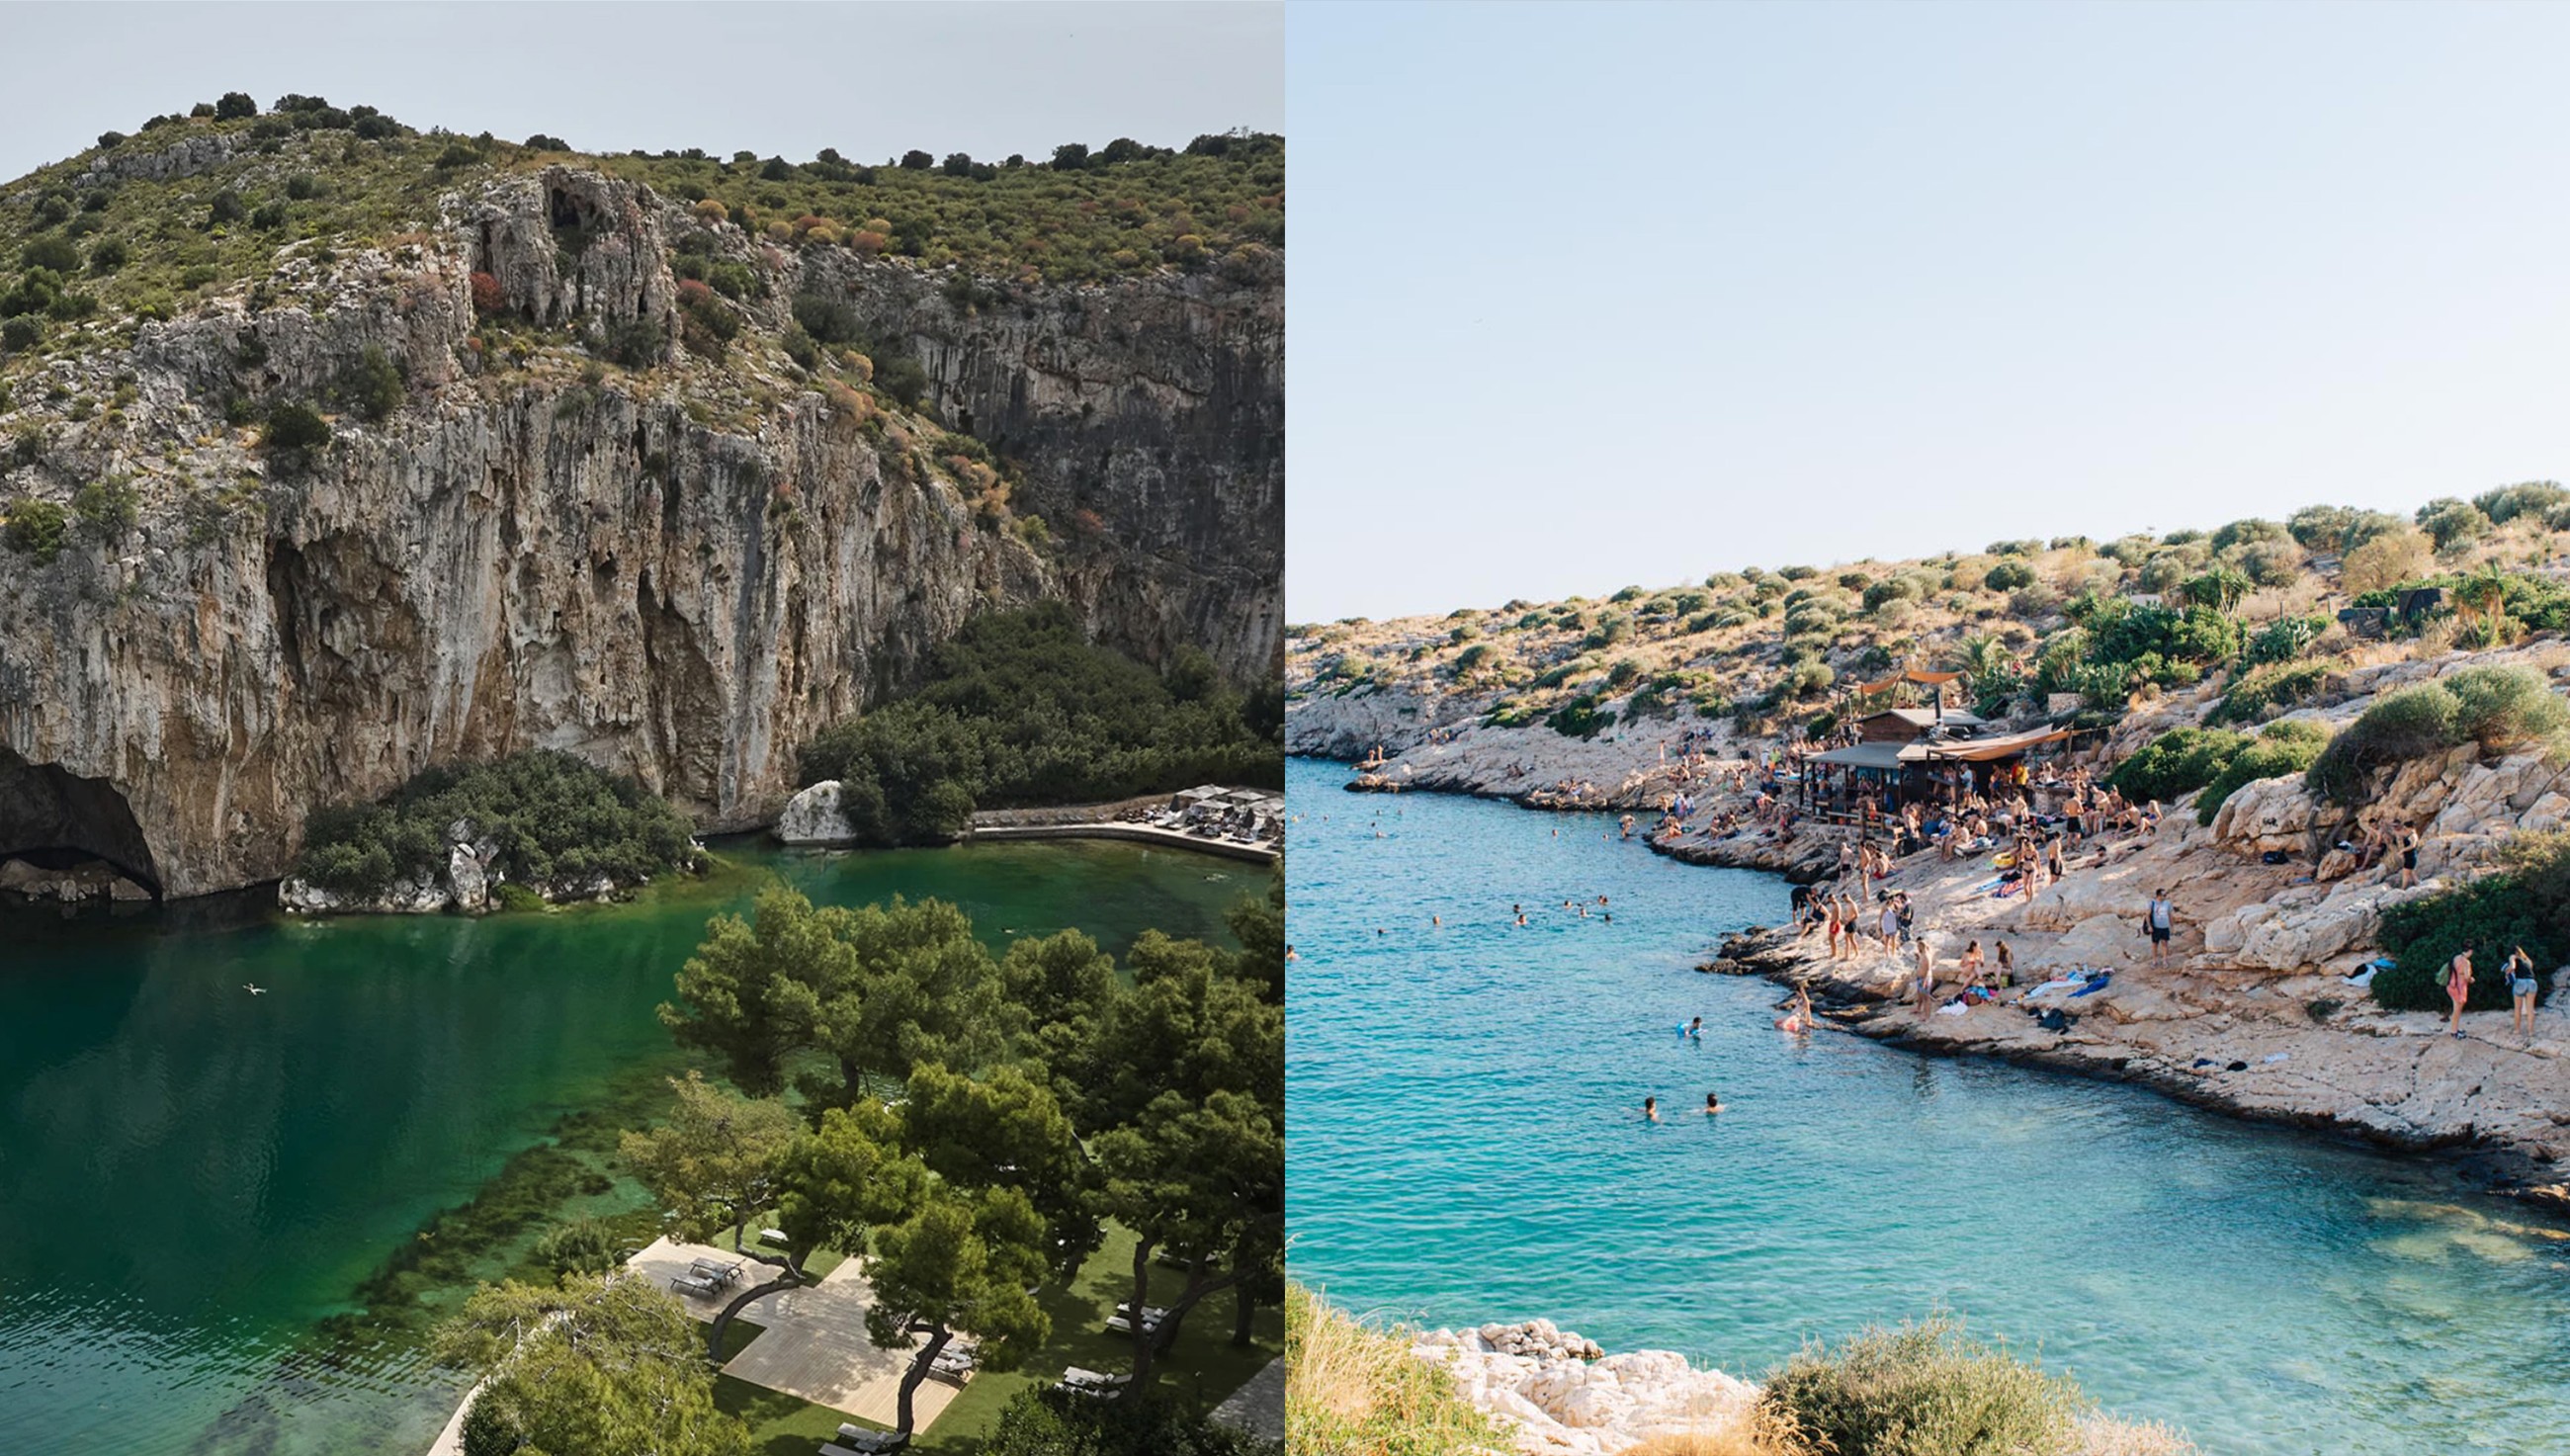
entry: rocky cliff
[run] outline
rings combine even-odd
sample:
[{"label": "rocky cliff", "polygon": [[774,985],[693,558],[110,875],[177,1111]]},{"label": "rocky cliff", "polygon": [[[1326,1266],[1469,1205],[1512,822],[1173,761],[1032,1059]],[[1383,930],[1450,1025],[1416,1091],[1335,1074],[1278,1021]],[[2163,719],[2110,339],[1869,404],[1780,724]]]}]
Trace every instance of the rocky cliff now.
[{"label": "rocky cliff", "polygon": [[[286,244],[270,277],[87,348],[59,349],[16,383],[0,497],[70,510],[61,548],[0,552],[0,850],[92,854],[166,894],[198,894],[278,876],[312,806],[381,796],[429,763],[548,745],[636,775],[714,831],[762,823],[791,792],[795,749],[812,731],[899,685],[927,651],[977,610],[1067,597],[1101,637],[1151,661],[1192,643],[1241,678],[1273,671],[1280,649],[1282,314],[1276,279],[1170,274],[1076,287],[962,288],[905,263],[794,254],[594,170],[563,167],[483,180],[445,195],[433,227],[356,245]],[[905,340],[931,376],[924,419],[826,386],[777,352],[792,298],[819,292],[847,299],[875,336]],[[756,273],[744,336],[718,361],[684,351],[669,247],[682,231]],[[1048,517],[1050,541],[972,502],[930,442],[944,430],[977,435],[1019,466],[1018,510]],[[294,453],[242,422],[281,400],[339,409],[326,447]],[[382,413],[345,404],[376,349],[401,376],[400,396]],[[595,362],[622,328],[626,369]]]}]

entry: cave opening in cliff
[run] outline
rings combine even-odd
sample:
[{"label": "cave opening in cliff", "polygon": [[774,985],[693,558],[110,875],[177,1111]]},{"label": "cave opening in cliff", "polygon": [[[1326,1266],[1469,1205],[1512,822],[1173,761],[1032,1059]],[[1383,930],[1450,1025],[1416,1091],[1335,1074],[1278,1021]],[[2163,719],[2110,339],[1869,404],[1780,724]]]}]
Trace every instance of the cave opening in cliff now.
[{"label": "cave opening in cliff", "polygon": [[103,862],[159,899],[163,886],[148,843],[125,795],[109,779],[77,776],[55,764],[34,762],[7,748],[0,748],[0,860],[21,859],[45,869],[68,870],[90,861]]}]

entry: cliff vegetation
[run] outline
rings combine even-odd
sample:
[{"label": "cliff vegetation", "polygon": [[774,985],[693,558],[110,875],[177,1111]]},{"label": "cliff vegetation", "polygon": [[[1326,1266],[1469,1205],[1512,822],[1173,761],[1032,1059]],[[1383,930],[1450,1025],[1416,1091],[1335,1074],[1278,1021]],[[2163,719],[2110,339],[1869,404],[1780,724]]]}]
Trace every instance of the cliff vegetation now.
[{"label": "cliff vegetation", "polygon": [[933,842],[952,837],[969,823],[974,809],[1106,800],[1209,781],[1282,787],[1281,691],[1246,697],[1226,685],[1202,652],[1184,652],[1161,674],[1087,641],[1069,612],[1056,603],[977,619],[932,654],[924,683],[913,693],[823,730],[800,754],[802,782],[838,780],[842,810],[860,839],[880,843]]}]

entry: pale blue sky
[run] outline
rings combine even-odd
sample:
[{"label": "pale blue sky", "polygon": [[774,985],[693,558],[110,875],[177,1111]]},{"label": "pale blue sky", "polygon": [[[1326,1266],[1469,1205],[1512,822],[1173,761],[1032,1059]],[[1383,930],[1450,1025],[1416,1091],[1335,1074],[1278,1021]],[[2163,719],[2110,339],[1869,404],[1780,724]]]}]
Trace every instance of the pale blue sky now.
[{"label": "pale blue sky", "polygon": [[703,148],[721,157],[742,149],[802,162],[826,146],[864,163],[916,149],[998,160],[1016,152],[1040,159],[1066,141],[1098,146],[1121,135],[1164,147],[1237,126],[1282,130],[1282,3],[1085,2],[882,4],[0,4],[0,53],[9,59],[0,99],[0,180],[14,179],[155,116],[240,89],[265,106],[288,91],[377,106],[407,124],[522,139],[540,131],[589,150]]},{"label": "pale blue sky", "polygon": [[1970,549],[2000,538],[2215,524],[2328,499],[2391,509],[2570,470],[2570,211],[2560,94],[2570,9],[2533,5],[1753,5],[1363,9],[1301,2],[1289,8],[1287,66],[1293,166],[1288,613],[1300,622],[1670,584],[1718,569]]}]

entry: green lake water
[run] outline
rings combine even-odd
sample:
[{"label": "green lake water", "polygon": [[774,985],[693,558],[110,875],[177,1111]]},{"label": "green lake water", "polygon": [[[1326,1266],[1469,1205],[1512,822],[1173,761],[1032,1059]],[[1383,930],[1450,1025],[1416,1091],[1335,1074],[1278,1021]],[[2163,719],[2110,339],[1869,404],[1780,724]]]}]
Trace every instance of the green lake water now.
[{"label": "green lake water", "polygon": [[709,884],[681,886],[629,905],[472,920],[441,915],[292,922],[250,906],[197,904],[115,920],[31,912],[0,918],[0,1449],[12,1456],[103,1451],[303,1453],[422,1450],[453,1407],[456,1386],[409,1347],[345,1349],[311,1337],[315,1321],[352,1310],[354,1289],[437,1211],[459,1204],[562,1116],[678,1060],[653,1011],[711,914],[744,908],[754,890],[780,877],[823,903],[860,904],[899,894],[957,901],[992,944],[1078,926],[1119,956],[1144,928],[1223,939],[1220,916],[1239,894],[1265,890],[1265,870],[1195,854],[1107,842],[1055,841],[879,853],[799,855],[748,841],[719,846],[731,867]]}]

